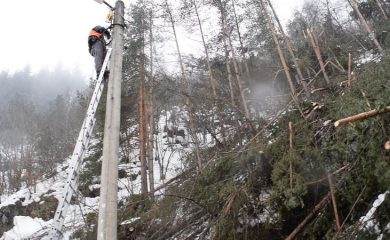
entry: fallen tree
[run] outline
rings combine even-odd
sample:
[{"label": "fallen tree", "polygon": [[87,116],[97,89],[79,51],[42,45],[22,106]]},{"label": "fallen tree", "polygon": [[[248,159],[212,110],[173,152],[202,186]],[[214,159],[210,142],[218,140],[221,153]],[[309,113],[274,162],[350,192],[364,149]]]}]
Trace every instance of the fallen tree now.
[{"label": "fallen tree", "polygon": [[385,143],[385,148],[386,150],[390,150],[390,140]]},{"label": "fallen tree", "polygon": [[339,120],[334,123],[334,126],[337,127],[351,123],[357,121],[366,119],[377,115],[382,113],[389,112],[390,112],[390,106],[388,106],[384,109],[377,109],[371,110],[367,112],[360,113],[356,115],[350,116],[346,118],[342,119]]},{"label": "fallen tree", "polygon": [[296,236],[304,227],[315,214],[327,204],[331,195],[330,192],[329,192],[309,213],[304,219],[293,231],[289,236],[287,236],[285,240],[291,240],[295,238]]}]

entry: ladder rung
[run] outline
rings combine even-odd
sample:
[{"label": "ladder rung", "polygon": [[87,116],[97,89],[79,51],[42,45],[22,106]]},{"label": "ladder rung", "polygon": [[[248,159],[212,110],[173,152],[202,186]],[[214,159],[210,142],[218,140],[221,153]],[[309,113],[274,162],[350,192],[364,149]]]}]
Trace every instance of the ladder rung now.
[{"label": "ladder rung", "polygon": [[[99,74],[97,83],[95,89],[91,98],[88,110],[79,134],[78,140],[73,153],[72,158],[72,164],[69,169],[70,171],[66,182],[64,188],[65,191],[62,195],[58,206],[56,210],[53,222],[53,226],[49,236],[50,239],[58,239],[62,235],[63,235],[61,231],[63,223],[65,219],[66,212],[69,206],[72,196],[77,190],[77,183],[80,169],[82,164],[84,152],[87,149],[89,140],[94,127],[96,110],[102,94],[101,94],[104,87],[104,83],[102,81],[102,74]],[[106,55],[105,59],[103,63],[103,70],[107,67],[111,52],[112,48],[109,48]],[[75,160],[73,157],[77,157]],[[78,144],[81,143],[81,146]]]}]

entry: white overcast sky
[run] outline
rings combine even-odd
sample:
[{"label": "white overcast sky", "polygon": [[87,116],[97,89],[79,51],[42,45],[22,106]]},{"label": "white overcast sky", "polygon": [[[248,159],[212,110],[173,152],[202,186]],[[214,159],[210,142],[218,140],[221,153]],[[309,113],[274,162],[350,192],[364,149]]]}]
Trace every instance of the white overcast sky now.
[{"label": "white overcast sky", "polygon": [[[33,72],[45,68],[51,68],[60,65],[71,71],[78,67],[86,76],[92,76],[94,70],[93,59],[89,54],[87,48],[87,37],[91,28],[96,25],[100,25],[107,26],[106,19],[108,9],[104,4],[100,4],[92,0],[0,0],[0,23],[1,27],[0,44],[0,71],[6,70],[12,72],[29,65]],[[272,0],[280,18],[284,23],[291,15],[292,10],[302,5],[303,0]],[[106,0],[110,5],[115,5],[116,0]],[[124,0],[126,8],[129,4],[129,0]]]}]

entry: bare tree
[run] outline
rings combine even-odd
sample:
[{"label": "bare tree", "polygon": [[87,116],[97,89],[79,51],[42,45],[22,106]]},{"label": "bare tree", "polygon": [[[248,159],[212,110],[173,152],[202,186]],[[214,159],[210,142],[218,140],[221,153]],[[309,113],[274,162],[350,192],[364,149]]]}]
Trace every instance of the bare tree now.
[{"label": "bare tree", "polygon": [[235,1],[236,0],[232,0],[232,4],[234,16],[235,23],[238,36],[240,45],[240,51],[242,59],[244,63],[246,74],[248,81],[250,81],[252,80],[249,69],[248,62],[248,61],[245,55],[245,50],[241,33],[238,19],[236,10]]},{"label": "bare tree", "polygon": [[232,55],[232,60],[235,72],[237,83],[239,90],[241,102],[244,109],[245,117],[250,120],[250,115],[247,103],[244,94],[243,89],[242,82],[236,56],[234,47],[233,46],[231,37],[226,20],[225,8],[221,0],[217,0],[218,5],[218,9],[220,12],[220,16],[222,28],[222,32],[224,36],[224,39],[227,39],[228,46],[230,51]]},{"label": "bare tree", "polygon": [[191,135],[195,145],[195,149],[196,157],[198,165],[199,172],[202,168],[202,163],[200,155],[199,146],[199,142],[197,138],[196,131],[193,114],[191,102],[189,96],[189,85],[185,72],[184,65],[180,49],[176,32],[175,23],[172,13],[172,12],[168,3],[168,0],[165,0],[165,5],[171,25],[174,36],[180,67],[181,71],[182,91],[185,96],[185,102],[189,116],[190,129]]},{"label": "bare tree", "polygon": [[151,8],[152,8],[149,12],[149,31],[150,57],[149,55],[150,61],[149,86],[148,98],[147,99],[147,103],[148,129],[148,134],[147,153],[148,159],[147,157],[149,176],[149,186],[150,192],[154,192],[154,168],[153,164],[154,160],[154,131],[155,127],[154,110],[153,94],[154,84],[154,65],[153,61],[154,61],[153,49],[154,45],[153,26],[153,16],[154,6],[151,0]]},{"label": "bare tree", "polygon": [[208,48],[206,43],[204,35],[203,30],[202,24],[200,18],[197,4],[195,0],[191,0],[194,7],[198,22],[199,28],[201,35],[205,53],[209,76],[209,80],[211,89],[212,96],[215,98],[217,97],[216,88],[216,81],[213,75],[213,74],[210,61]]}]

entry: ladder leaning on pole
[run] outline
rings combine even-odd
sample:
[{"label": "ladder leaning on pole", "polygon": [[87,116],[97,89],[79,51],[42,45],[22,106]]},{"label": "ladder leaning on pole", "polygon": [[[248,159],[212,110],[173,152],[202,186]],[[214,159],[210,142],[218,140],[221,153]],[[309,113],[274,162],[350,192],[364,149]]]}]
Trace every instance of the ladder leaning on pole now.
[{"label": "ladder leaning on pole", "polygon": [[106,79],[103,82],[104,72],[107,67],[112,49],[108,47],[105,59],[102,66],[88,109],[73,152],[68,170],[68,175],[63,190],[62,195],[59,200],[59,203],[56,210],[51,229],[49,233],[49,239],[56,240],[62,238],[62,228],[72,196],[77,192],[79,173],[82,164],[83,158],[88,146],[96,120],[95,116],[99,101],[101,97]]}]

